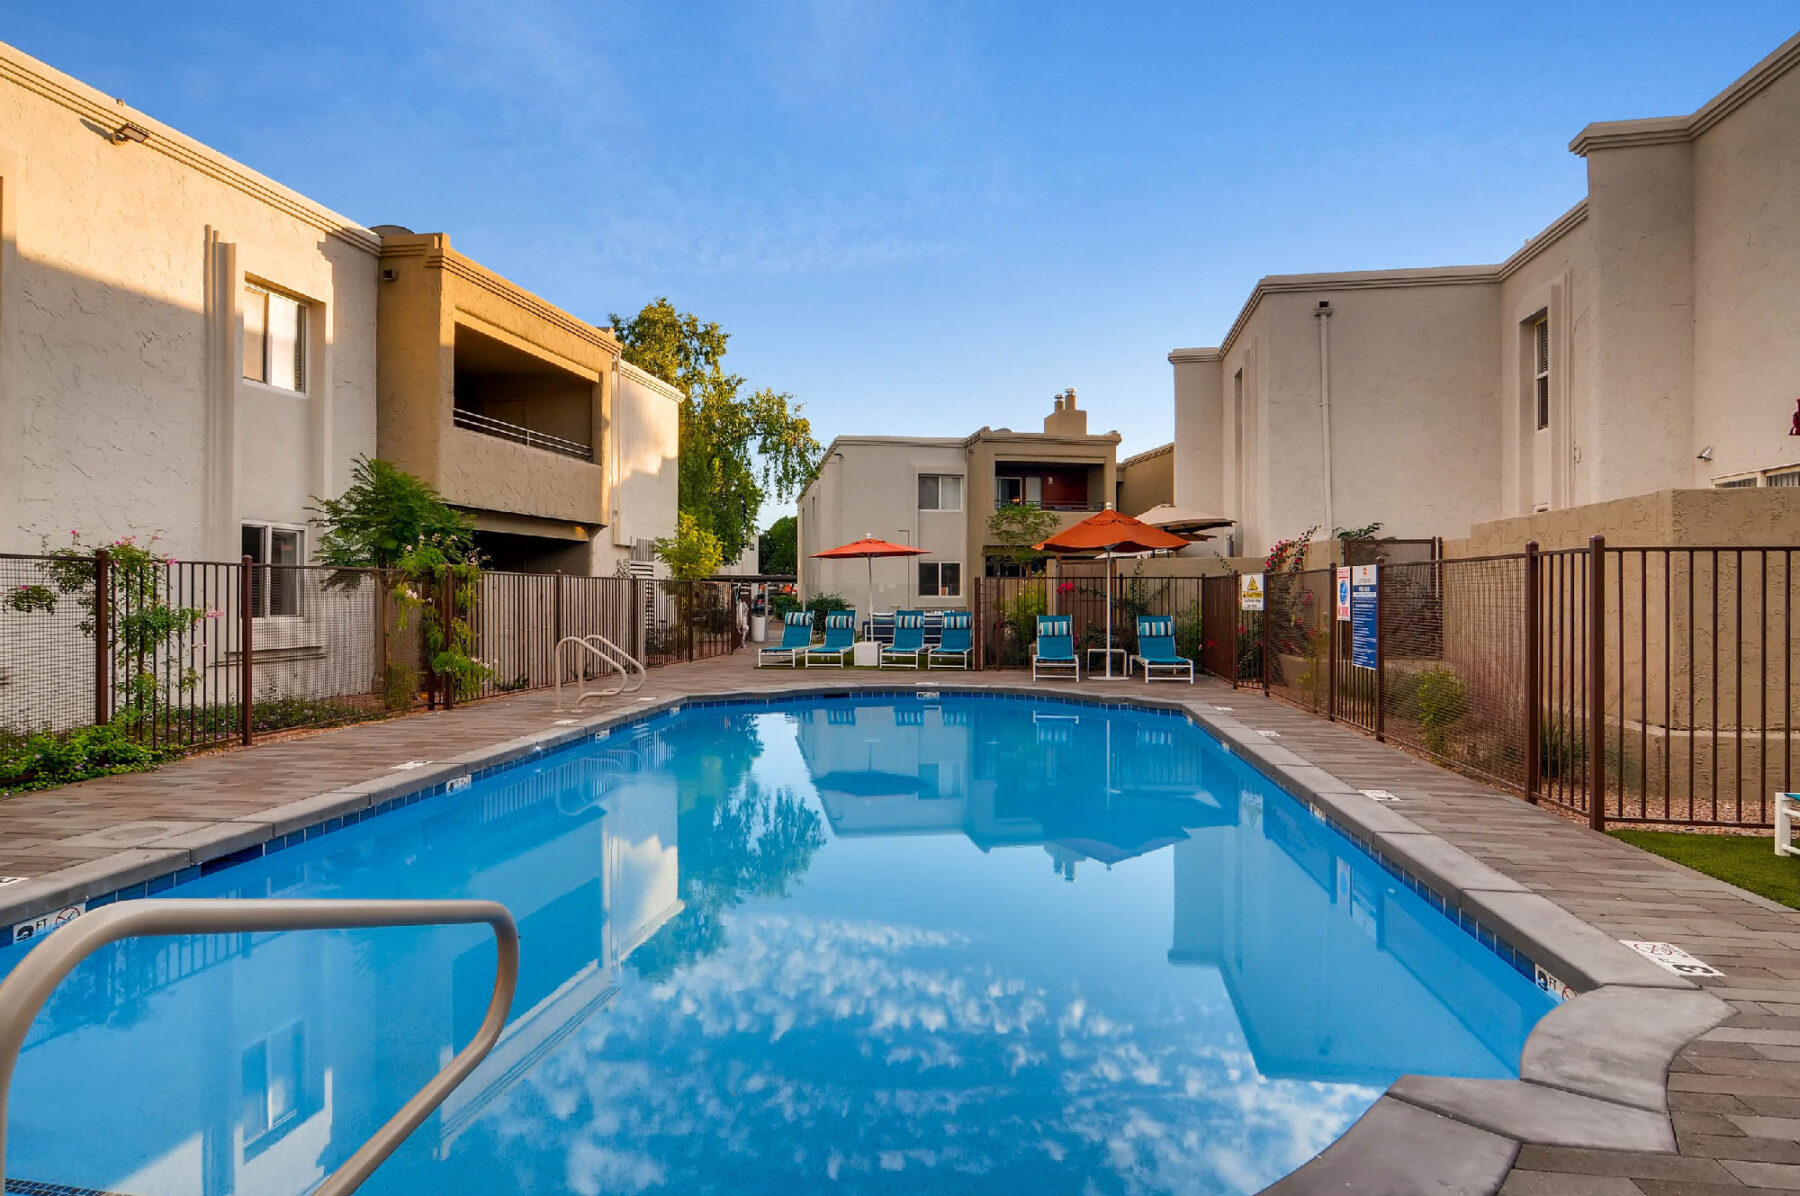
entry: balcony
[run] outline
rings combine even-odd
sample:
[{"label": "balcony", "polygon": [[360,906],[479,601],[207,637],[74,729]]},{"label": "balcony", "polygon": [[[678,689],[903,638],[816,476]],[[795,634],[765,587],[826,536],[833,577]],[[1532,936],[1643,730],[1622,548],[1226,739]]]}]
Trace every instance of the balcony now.
[{"label": "balcony", "polygon": [[1103,466],[1084,462],[1015,461],[996,461],[994,481],[994,504],[996,509],[1015,504],[1060,513],[1089,513],[1103,509]]},{"label": "balcony", "polygon": [[453,411],[453,421],[455,426],[546,451],[586,461],[592,460],[592,445],[538,431],[475,411],[458,407]]}]

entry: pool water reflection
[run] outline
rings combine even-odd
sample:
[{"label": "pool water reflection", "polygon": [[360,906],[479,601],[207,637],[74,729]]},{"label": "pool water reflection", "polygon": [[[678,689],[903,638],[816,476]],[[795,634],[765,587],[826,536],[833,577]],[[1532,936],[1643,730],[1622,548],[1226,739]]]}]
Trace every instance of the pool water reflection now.
[{"label": "pool water reflection", "polygon": [[[1183,720],[1162,714],[990,699],[906,698],[690,709],[182,887],[176,895],[494,897],[520,919],[523,970],[510,1026],[489,1060],[363,1190],[377,1193],[910,1191],[1255,1192],[1335,1139],[1400,1073],[1508,1076],[1548,998],[1309,813]],[[477,929],[138,940],[93,959],[66,982],[34,1029],[15,1082],[10,1174],[143,1196],[228,1193],[299,1196],[335,1167],[475,1029],[491,986],[493,952]]]}]

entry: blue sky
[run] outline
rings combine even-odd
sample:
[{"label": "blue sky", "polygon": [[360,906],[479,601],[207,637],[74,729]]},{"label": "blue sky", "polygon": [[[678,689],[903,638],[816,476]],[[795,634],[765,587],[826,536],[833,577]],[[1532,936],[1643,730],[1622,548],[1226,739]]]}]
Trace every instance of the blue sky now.
[{"label": "blue sky", "polygon": [[594,323],[661,293],[732,332],[730,363],[753,383],[794,392],[823,440],[842,432],[965,433],[980,425],[1034,427],[1056,389],[1078,387],[1096,430],[1118,427],[1132,453],[1171,436],[1169,348],[1217,343],[1260,274],[1497,261],[1582,196],[1584,166],[1564,146],[1585,122],[1689,112],[1800,27],[1800,3],[1596,4],[1569,10],[1457,5],[1135,5],[891,2],[575,4],[572,3],[188,4],[146,21],[138,4],[6,5],[0,37],[361,221],[448,232],[459,249]]}]

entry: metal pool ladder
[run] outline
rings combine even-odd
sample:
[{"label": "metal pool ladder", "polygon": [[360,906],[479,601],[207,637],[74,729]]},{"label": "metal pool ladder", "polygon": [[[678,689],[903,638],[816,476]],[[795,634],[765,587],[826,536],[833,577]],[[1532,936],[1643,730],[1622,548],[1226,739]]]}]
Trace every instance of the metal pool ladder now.
[{"label": "metal pool ladder", "polygon": [[473,1039],[345,1162],[313,1191],[312,1196],[347,1196],[357,1189],[478,1065],[499,1038],[511,1006],[518,974],[518,936],[511,914],[497,902],[474,900],[272,899],[179,899],[151,898],[118,902],[80,915],[38,943],[0,984],[0,1190],[4,1190],[7,1104],[13,1073],[29,1027],[57,985],[85,958],[110,943],[134,936],[371,928],[485,923],[493,929],[497,948],[496,984],[483,1021]]},{"label": "metal pool ladder", "polygon": [[[591,698],[606,697],[637,691],[646,683],[648,674],[645,666],[603,635],[594,633],[584,636],[566,636],[556,645],[553,662],[555,671],[556,711],[564,711],[562,689],[565,664],[579,664],[590,658],[602,663],[602,670],[611,669],[620,673],[620,681],[610,688],[582,692],[573,704],[576,709]],[[566,648],[579,650],[564,654]]]}]

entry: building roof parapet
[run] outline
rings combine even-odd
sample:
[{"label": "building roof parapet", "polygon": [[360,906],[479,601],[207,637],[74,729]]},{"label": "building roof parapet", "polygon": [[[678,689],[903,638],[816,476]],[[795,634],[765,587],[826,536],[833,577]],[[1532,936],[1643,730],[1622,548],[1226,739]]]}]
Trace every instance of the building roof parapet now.
[{"label": "building roof parapet", "polygon": [[1172,441],[1131,456],[1119,462],[1121,467],[1129,466],[1146,462],[1162,456],[1172,454],[1175,447]]},{"label": "building roof parapet", "polygon": [[1592,150],[1680,143],[1693,140],[1732,114],[1782,75],[1800,65],[1800,34],[1796,34],[1690,115],[1632,120],[1594,122],[1583,128],[1568,144],[1572,152],[1585,157]]},{"label": "building roof parapet", "polygon": [[316,228],[346,244],[373,255],[380,252],[381,240],[374,232],[255,171],[142,112],[10,46],[0,43],[0,79],[14,84],[72,112],[103,133],[129,122],[150,133],[138,148],[147,149],[235,189],[276,210]]},{"label": "building roof parapet", "polygon": [[592,325],[555,306],[452,248],[449,236],[443,233],[405,234],[397,233],[381,237],[382,258],[423,257],[426,268],[439,269],[470,283],[550,324],[555,326],[615,357],[621,357],[622,345],[612,332]]}]

